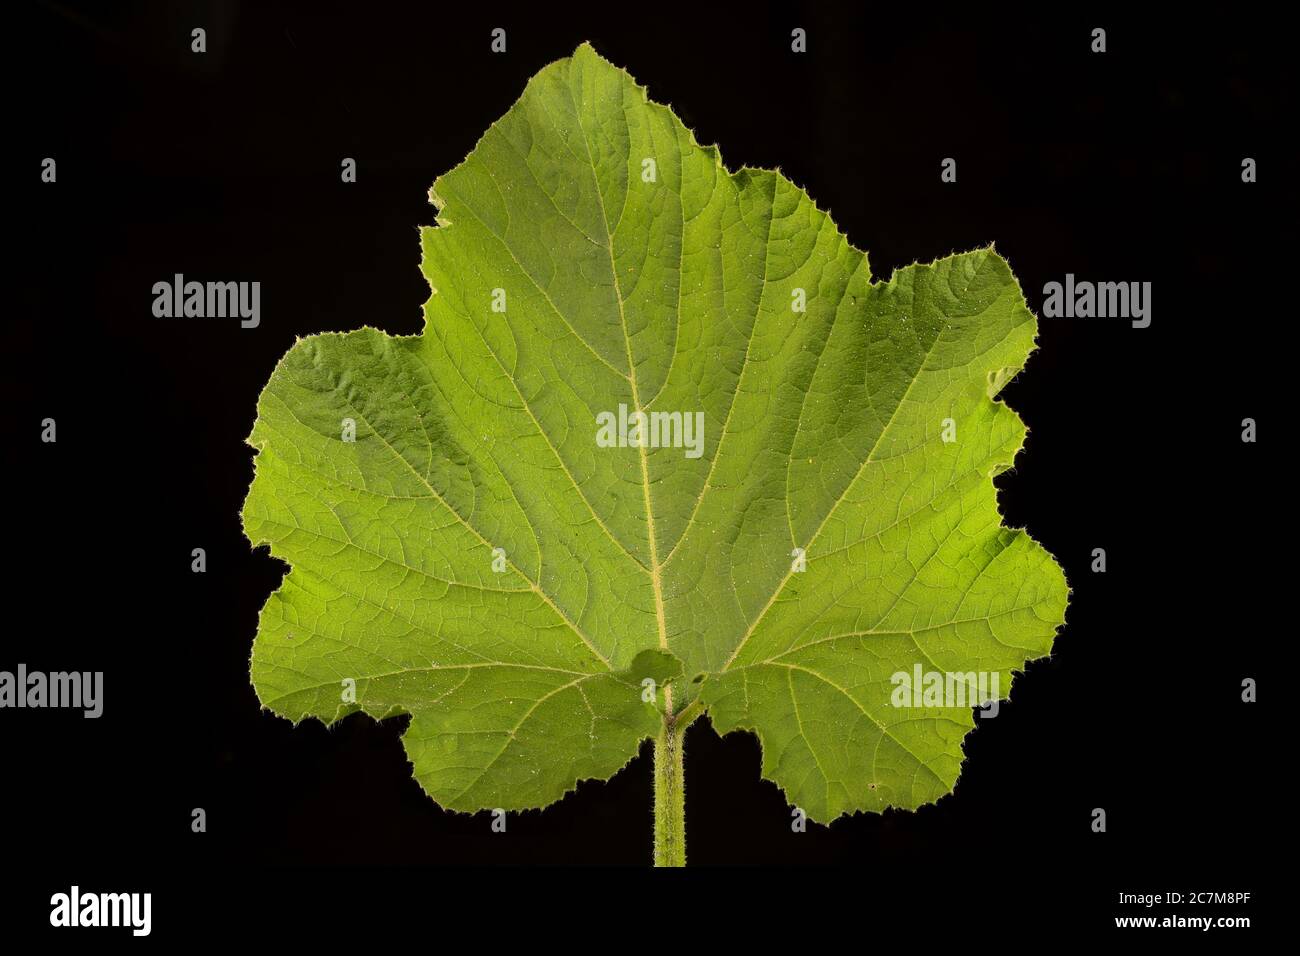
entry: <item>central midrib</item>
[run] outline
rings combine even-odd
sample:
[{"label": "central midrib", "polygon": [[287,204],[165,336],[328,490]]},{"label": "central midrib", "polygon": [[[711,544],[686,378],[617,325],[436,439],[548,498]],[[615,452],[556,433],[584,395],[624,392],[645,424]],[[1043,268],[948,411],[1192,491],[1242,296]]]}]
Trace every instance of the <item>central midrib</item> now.
[{"label": "central midrib", "polygon": [[[640,400],[636,372],[613,246],[613,240],[598,174],[591,152],[580,108],[569,85],[565,84],[573,104],[587,157],[588,164],[592,171],[595,195],[599,206],[600,218],[606,234],[605,247],[609,257],[615,295],[625,345],[633,403],[639,421],[644,411]],[[648,539],[649,563],[655,603],[659,648],[668,650],[665,613],[649,478],[648,458],[644,444],[639,442],[638,447]],[[671,711],[671,698],[665,688],[666,705]]]}]

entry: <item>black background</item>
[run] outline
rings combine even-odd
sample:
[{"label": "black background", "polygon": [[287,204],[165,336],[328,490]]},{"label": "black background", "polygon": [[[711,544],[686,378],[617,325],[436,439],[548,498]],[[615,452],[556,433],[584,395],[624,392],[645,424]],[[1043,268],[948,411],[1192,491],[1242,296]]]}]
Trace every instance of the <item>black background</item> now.
[{"label": "black background", "polygon": [[[33,6],[11,33],[10,146],[14,277],[23,293],[6,317],[3,381],[8,601],[0,669],[105,671],[105,712],[1,711],[6,930],[48,927],[49,894],[69,888],[153,891],[155,937],[273,920],[280,930],[465,919],[471,911],[498,921],[525,906],[575,933],[602,912],[636,935],[660,929],[631,915],[656,893],[720,908],[718,922],[849,916],[864,943],[890,928],[925,935],[962,901],[979,903],[989,921],[969,924],[971,945],[990,945],[1032,922],[1072,935],[1113,926],[1118,891],[1249,890],[1257,926],[1267,904],[1265,871],[1290,805],[1276,701],[1289,690],[1276,650],[1295,633],[1277,550],[1291,516],[1274,449],[1288,439],[1290,282],[1295,163],[1282,135],[1294,122],[1292,54],[1278,25],[1225,12],[1164,23],[1091,7],[1080,15],[788,6],[646,5],[621,13],[477,4],[377,10],[367,4],[44,4]],[[428,186],[462,159],[537,70],[585,41],[630,72],[734,167],[778,166],[827,210],[883,279],[898,267],[996,241],[1037,312],[1048,280],[1152,281],[1153,325],[1140,331],[1121,320],[1040,320],[1040,350],[1003,396],[1032,430],[1015,470],[997,479],[1007,524],[1026,527],[1063,565],[1075,593],[1053,657],[1031,664],[1000,713],[966,740],[967,763],[955,794],[917,812],[858,815],[794,835],[783,795],[760,778],[757,740],[696,723],[686,740],[688,854],[692,864],[841,864],[837,869],[752,869],[652,875],[650,747],[608,783],[588,782],[549,810],[511,816],[507,835],[491,834],[488,816],[443,813],[412,781],[399,738],[405,719],[298,725],[260,712],[246,673],[257,614],[285,567],[243,539],[237,515],[253,473],[248,435],[259,390],[296,336],[369,324],[400,335],[419,331],[426,297],[415,227],[433,222]],[[262,325],[153,319],[151,284],[176,274],[262,283]],[[316,869],[308,864],[496,864],[632,864],[621,870]],[[1258,678],[1263,701],[1242,704],[1240,682]],[[1239,441],[1244,416],[1259,420],[1260,444]],[[508,54],[488,51],[494,26],[508,29]],[[57,184],[39,182],[42,157],[57,158]],[[808,54],[789,51],[794,26],[808,29]],[[1108,52],[1090,53],[1092,27],[1108,29]],[[958,159],[958,183],[940,183],[942,158]],[[1241,183],[1242,157],[1258,160],[1259,183]],[[357,158],[358,182],[340,183],[341,158]],[[58,443],[40,443],[40,420],[57,419]],[[1107,549],[1107,574],[1089,572],[1092,548]],[[207,549],[208,573],[190,573],[192,548]],[[189,52],[194,26],[207,29],[207,54]],[[191,808],[207,810],[208,832],[191,833]],[[1106,808],[1108,832],[1091,832],[1092,808]],[[1228,907],[1181,908],[1184,915],[1225,915]]]}]

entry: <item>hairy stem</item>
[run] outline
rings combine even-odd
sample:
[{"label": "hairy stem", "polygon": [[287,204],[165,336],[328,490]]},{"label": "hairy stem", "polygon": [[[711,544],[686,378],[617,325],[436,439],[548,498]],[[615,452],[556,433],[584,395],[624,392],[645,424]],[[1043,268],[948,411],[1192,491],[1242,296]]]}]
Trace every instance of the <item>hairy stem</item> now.
[{"label": "hairy stem", "polygon": [[656,866],[684,866],[686,862],[685,839],[683,756],[682,743],[687,724],[681,723],[672,714],[665,714],[663,725],[654,745],[654,770],[655,790],[654,813],[654,862]]}]

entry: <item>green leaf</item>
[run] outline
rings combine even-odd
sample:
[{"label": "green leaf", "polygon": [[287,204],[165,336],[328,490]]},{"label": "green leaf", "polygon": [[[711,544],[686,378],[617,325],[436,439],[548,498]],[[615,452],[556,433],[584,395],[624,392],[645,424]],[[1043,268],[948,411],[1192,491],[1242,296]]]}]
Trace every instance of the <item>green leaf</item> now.
[{"label": "green leaf", "polygon": [[[1011,464],[1026,435],[1020,419],[994,396],[1033,350],[1036,324],[1005,261],[989,248],[899,270],[884,284],[805,193],[776,172],[744,168],[735,173],[621,71],[585,46],[541,71],[461,165],[434,183],[438,227],[422,229],[423,270],[432,287],[423,335],[397,338],[369,328],[300,339],[280,363],[258,402],[255,478],[242,513],[247,535],[292,568],[262,611],[250,669],[261,703],[287,718],[411,714],[404,742],[418,781],[437,803],[457,810],[544,807],[585,778],[609,778],[662,728],[665,705],[684,722],[706,711],[719,732],[750,727],[763,741],[763,771],[816,821],[854,810],[922,806],[954,788],[973,712],[967,707],[893,707],[891,675],[912,670],[996,673],[1004,696],[1014,671],[1048,653],[1068,598],[1062,571],[1024,532],[1002,528],[991,477]],[[704,418],[698,458],[686,447],[601,447],[597,419],[622,407]],[[643,679],[655,681],[654,702],[643,699]]]}]

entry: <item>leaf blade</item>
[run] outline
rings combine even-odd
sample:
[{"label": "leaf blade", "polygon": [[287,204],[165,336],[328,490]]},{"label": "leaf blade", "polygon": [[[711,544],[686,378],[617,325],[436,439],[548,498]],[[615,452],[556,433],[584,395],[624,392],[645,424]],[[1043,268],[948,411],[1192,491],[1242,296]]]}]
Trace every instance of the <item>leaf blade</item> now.
[{"label": "leaf blade", "polygon": [[[280,364],[258,403],[256,476],[243,512],[247,534],[293,568],[262,614],[251,670],[262,703],[289,717],[413,713],[404,741],[422,786],[443,806],[545,806],[586,776],[609,777],[657,730],[661,715],[627,676],[665,653],[655,679],[672,672],[675,711],[698,697],[719,731],[749,727],[764,741],[764,771],[814,818],[930,802],[954,786],[971,713],[889,712],[885,667],[990,668],[1003,680],[1049,650],[1069,593],[1056,562],[1025,535],[1002,528],[991,477],[1011,464],[1024,441],[1024,425],[994,395],[1032,352],[1036,325],[1004,260],[989,248],[899,270],[883,284],[821,209],[777,172],[724,169],[715,148],[702,148],[669,110],[586,46],[543,70],[461,165],[434,183],[438,228],[422,229],[423,270],[432,288],[423,335],[393,338],[371,329],[301,340]],[[619,408],[703,414],[705,440],[697,458],[676,447],[598,448],[595,416]],[[357,704],[330,700],[331,680],[356,680]],[[337,438],[342,419],[355,418],[356,442]],[[942,419],[952,418],[959,440],[938,440]],[[806,312],[791,310],[795,291],[804,291]]]}]

